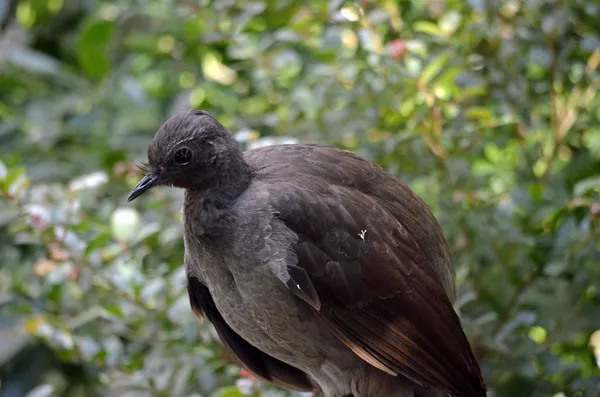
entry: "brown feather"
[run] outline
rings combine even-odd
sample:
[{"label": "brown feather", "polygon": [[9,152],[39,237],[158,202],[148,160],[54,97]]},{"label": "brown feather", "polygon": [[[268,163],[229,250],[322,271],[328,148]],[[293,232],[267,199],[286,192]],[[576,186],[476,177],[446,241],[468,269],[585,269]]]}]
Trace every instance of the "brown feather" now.
[{"label": "brown feather", "polygon": [[298,260],[297,266],[306,270],[311,279],[302,279],[303,289],[316,291],[321,307],[317,312],[343,343],[367,362],[387,373],[404,376],[423,386],[439,388],[455,396],[468,397],[482,397],[487,394],[480,370],[451,302],[455,299],[454,275],[448,247],[441,230],[428,208],[401,182],[377,167],[350,153],[328,148],[305,149],[280,147],[271,158],[268,151],[247,155],[250,164],[260,164],[255,173],[255,180],[270,192],[271,204],[281,220],[299,237],[295,250]]}]

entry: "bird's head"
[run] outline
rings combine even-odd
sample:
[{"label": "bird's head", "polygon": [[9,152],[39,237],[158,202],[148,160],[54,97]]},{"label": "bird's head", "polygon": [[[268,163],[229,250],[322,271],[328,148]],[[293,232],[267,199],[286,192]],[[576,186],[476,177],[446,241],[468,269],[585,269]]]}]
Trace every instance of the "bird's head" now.
[{"label": "bird's head", "polygon": [[229,131],[205,111],[197,110],[179,112],[167,120],[155,135],[148,149],[148,162],[139,166],[146,174],[130,193],[127,201],[132,201],[154,186],[171,186],[187,189],[199,189],[206,188],[218,178],[219,168],[236,156],[240,151],[239,146]]}]

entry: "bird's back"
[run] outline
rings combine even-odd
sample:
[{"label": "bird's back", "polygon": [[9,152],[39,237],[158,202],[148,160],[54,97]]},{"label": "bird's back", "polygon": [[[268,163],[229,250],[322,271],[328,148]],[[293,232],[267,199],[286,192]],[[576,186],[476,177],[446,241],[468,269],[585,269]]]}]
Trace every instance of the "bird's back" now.
[{"label": "bird's back", "polygon": [[451,301],[456,299],[455,277],[448,246],[441,228],[428,207],[404,182],[352,152],[328,146],[315,144],[290,144],[270,146],[251,150],[244,153],[245,159],[252,169],[256,180],[269,184],[288,183],[292,181],[297,184],[303,184],[315,194],[319,194],[318,185],[326,186],[337,185],[356,190],[377,199],[378,203],[408,229],[429,258],[438,277]]}]

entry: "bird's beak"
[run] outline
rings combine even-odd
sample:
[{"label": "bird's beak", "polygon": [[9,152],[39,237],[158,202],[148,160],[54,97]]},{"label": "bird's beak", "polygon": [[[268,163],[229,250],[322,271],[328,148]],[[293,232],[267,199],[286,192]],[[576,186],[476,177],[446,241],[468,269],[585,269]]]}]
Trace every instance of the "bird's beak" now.
[{"label": "bird's beak", "polygon": [[127,201],[129,202],[133,200],[138,197],[151,188],[155,185],[158,178],[153,173],[149,173],[143,177],[140,181],[133,189],[128,196]]}]

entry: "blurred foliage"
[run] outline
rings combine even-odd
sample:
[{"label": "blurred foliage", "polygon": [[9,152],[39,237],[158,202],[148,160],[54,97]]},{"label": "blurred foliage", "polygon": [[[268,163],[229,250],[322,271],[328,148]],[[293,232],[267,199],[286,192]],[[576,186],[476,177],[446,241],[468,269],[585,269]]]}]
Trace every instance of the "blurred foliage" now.
[{"label": "blurred foliage", "polygon": [[156,129],[177,109],[191,107],[208,109],[248,147],[295,141],[323,142],[354,150],[404,179],[433,208],[452,246],[461,298],[456,305],[481,364],[492,397],[600,396],[600,94],[600,3],[583,0],[390,0],[376,1],[120,0],[0,0],[0,396],[195,396],[288,395],[245,377],[222,349],[210,325],[198,325],[189,308],[182,268],[181,192],[162,189],[127,206],[124,198],[139,176],[134,164],[145,157],[145,150]]}]

